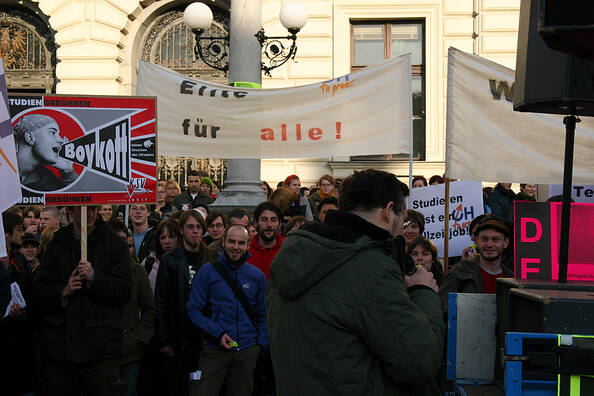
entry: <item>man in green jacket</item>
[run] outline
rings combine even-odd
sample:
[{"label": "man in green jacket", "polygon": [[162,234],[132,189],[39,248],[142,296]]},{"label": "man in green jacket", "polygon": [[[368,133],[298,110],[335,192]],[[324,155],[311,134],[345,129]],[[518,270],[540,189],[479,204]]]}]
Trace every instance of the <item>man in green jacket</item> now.
[{"label": "man in green jacket", "polygon": [[272,264],[270,285],[266,295],[267,317],[271,351],[279,396],[292,395],[439,395],[435,378],[441,361],[444,330],[436,284],[432,274],[419,267],[415,272],[405,269],[404,242],[400,235],[406,213],[405,200],[409,189],[393,175],[382,171],[366,170],[354,174],[345,180],[341,192],[338,211],[329,211],[324,223],[310,223],[288,236]]}]

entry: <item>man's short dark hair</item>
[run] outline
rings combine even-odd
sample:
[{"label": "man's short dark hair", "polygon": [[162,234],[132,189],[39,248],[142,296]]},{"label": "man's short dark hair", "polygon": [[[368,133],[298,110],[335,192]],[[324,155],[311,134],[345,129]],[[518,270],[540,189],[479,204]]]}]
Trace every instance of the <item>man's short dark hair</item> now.
[{"label": "man's short dark hair", "polygon": [[444,183],[443,178],[439,175],[433,175],[429,180],[429,185],[431,185],[434,183],[442,184]]},{"label": "man's short dark hair", "polygon": [[117,234],[118,233],[122,233],[126,235],[126,238],[130,236],[131,235],[129,230],[121,221],[114,219],[107,221],[107,224],[112,231]]},{"label": "man's short dark hair", "polygon": [[409,195],[409,188],[402,182],[398,180],[394,174],[379,170],[369,169],[362,171],[355,171],[354,174],[346,178],[342,184],[339,199],[339,209],[347,212],[358,210],[369,211],[378,208],[385,208],[390,201],[394,201],[394,211],[399,212],[405,210],[406,206],[405,198]]},{"label": "man's short dark hair", "polygon": [[227,219],[229,223],[231,223],[231,219],[235,219],[240,220],[245,217],[247,216],[249,222],[249,214],[245,209],[239,208],[235,208],[231,210],[230,210],[227,216]]},{"label": "man's short dark hair", "polygon": [[206,223],[207,227],[211,226],[214,222],[215,221],[220,217],[222,221],[225,226],[227,225],[227,221],[223,213],[215,212],[208,214],[208,216],[206,218]]},{"label": "man's short dark hair", "polygon": [[16,226],[22,226],[24,222],[22,217],[12,212],[6,211],[2,213],[2,219],[4,230],[4,232],[6,235],[14,233],[13,232]]},{"label": "man's short dark hair", "polygon": [[254,222],[258,222],[259,218],[264,211],[269,210],[275,212],[279,220],[279,223],[283,218],[283,216],[281,211],[279,207],[273,203],[269,201],[265,201],[265,202],[260,203],[256,208],[254,212]]},{"label": "man's short dark hair", "polygon": [[187,175],[187,179],[191,176],[193,176],[200,177],[200,173],[196,170],[190,170]]},{"label": "man's short dark hair", "polygon": [[323,199],[319,202],[317,207],[319,211],[321,211],[324,205],[336,205],[338,208],[338,200],[336,197],[332,196],[333,197],[327,197]]}]

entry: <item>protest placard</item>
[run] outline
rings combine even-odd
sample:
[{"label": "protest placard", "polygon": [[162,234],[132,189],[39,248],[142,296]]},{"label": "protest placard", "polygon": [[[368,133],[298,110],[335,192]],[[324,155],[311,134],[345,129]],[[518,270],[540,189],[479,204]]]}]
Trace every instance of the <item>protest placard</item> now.
[{"label": "protest placard", "polygon": [[[574,202],[581,203],[594,203],[594,185],[572,185],[571,193],[571,197]],[[559,184],[553,184],[549,186],[549,198],[555,196],[562,195],[563,191],[563,186]]]},{"label": "protest placard", "polygon": [[70,205],[122,204],[131,203],[151,203],[156,201],[156,100],[151,98],[91,96],[28,95],[24,96],[12,96],[8,98],[17,148],[16,153],[22,191],[22,204]]},{"label": "protest placard", "polygon": [[[561,212],[562,204],[558,202],[538,202],[516,201],[514,205],[514,235],[515,277],[519,279],[540,280],[558,280],[559,262],[559,250],[561,226]],[[572,203],[571,208],[567,279],[578,281],[594,281],[594,259],[591,246],[594,236],[594,204],[580,203]]]},{"label": "protest placard", "polygon": [[[472,219],[484,213],[482,189],[482,182],[472,181],[458,181],[450,183],[449,212],[449,256],[460,256],[465,248],[472,244],[469,233],[469,226]],[[444,227],[445,219],[445,191],[444,184],[417,188],[411,191],[409,208],[418,211],[425,216],[425,228],[423,236],[433,241],[438,249],[439,255],[443,257],[445,233]]]}]

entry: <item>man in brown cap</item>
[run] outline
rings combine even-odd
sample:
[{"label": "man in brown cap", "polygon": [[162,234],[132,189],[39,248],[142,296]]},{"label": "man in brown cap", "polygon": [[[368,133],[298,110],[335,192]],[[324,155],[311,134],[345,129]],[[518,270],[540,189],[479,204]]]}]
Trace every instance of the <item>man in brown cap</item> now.
[{"label": "man in brown cap", "polygon": [[470,293],[495,293],[496,277],[513,277],[513,273],[502,266],[502,253],[509,243],[509,230],[501,220],[491,217],[479,224],[475,229],[476,243],[480,254],[471,259],[462,261],[449,272],[438,292],[443,308],[447,307],[448,292]]}]

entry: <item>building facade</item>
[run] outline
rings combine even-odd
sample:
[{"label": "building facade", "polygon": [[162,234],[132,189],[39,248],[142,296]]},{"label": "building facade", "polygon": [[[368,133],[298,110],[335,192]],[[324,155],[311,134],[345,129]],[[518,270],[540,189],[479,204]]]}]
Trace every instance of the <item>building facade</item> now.
[{"label": "building facade", "polygon": [[[520,0],[298,0],[307,10],[309,20],[298,36],[298,51],[295,59],[272,71],[272,77],[263,77],[263,88],[289,87],[329,80],[390,57],[412,52],[414,150],[414,174],[427,176],[444,173],[447,69],[447,51],[450,46],[488,58],[513,69],[515,60]],[[226,82],[226,76],[193,58],[194,38],[182,21],[183,10],[191,1],[169,0],[8,0],[0,4],[0,48],[5,66],[9,92],[52,92],[60,94],[101,95],[134,95],[136,91],[138,58],[160,64],[196,78]],[[310,184],[326,172],[342,178],[356,169],[374,168],[387,170],[405,178],[409,173],[408,156],[396,152],[378,156],[263,160],[261,177],[272,185],[290,174],[299,174],[303,184]],[[225,165],[222,159],[185,158],[181,148],[179,158],[160,158],[162,175],[183,180],[187,167],[207,168],[218,179],[223,177]],[[262,0],[262,25],[268,35],[286,35],[277,15],[286,1]],[[214,10],[215,22],[211,28],[213,36],[228,31],[230,0],[213,0],[205,2]]]}]

